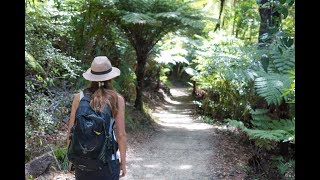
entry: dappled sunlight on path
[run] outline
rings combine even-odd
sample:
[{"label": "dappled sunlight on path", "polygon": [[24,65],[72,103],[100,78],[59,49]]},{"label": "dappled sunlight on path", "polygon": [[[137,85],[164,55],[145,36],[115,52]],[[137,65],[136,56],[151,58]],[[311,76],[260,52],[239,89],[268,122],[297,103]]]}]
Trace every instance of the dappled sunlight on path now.
[{"label": "dappled sunlight on path", "polygon": [[[244,179],[245,174],[243,166],[248,158],[248,150],[239,145],[237,138],[229,133],[230,128],[225,125],[210,125],[203,123],[201,119],[193,117],[194,107],[191,94],[186,88],[176,87],[171,89],[172,97],[165,96],[166,102],[158,106],[151,114],[152,118],[159,124],[159,129],[149,131],[154,134],[146,139],[138,138],[134,140],[129,138],[137,137],[128,135],[129,137],[127,153],[127,175],[120,179],[127,180],[216,180],[225,179],[240,180]],[[74,180],[74,175],[71,173],[57,172],[53,172],[36,179],[41,180],[45,179],[52,180],[58,180],[65,179]]]},{"label": "dappled sunlight on path", "polygon": [[152,114],[152,116],[161,127],[160,132],[155,135],[149,143],[143,143],[140,148],[136,150],[134,154],[128,156],[127,177],[122,179],[207,179],[215,179],[211,172],[213,169],[207,159],[211,157],[214,151],[209,141],[212,134],[212,126],[201,122],[197,122],[192,116],[193,109],[191,93],[185,88],[172,88],[171,90],[172,98],[165,96],[166,104],[162,107],[159,106]]}]

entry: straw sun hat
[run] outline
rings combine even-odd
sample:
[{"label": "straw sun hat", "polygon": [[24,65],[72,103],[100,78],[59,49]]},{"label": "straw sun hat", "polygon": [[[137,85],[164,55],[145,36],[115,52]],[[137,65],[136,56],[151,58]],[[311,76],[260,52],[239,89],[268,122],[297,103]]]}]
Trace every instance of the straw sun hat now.
[{"label": "straw sun hat", "polygon": [[104,81],[109,80],[116,77],[120,75],[120,71],[118,68],[114,67],[112,67],[110,60],[105,56],[98,56],[96,57],[95,57],[92,63],[90,68],[84,73],[83,72],[83,76],[86,80],[93,81]]}]

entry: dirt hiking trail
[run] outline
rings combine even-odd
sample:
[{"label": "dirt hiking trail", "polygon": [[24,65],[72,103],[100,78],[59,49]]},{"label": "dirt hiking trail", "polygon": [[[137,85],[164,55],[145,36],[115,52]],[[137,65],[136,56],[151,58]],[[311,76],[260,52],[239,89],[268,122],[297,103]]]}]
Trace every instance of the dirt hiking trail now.
[{"label": "dirt hiking trail", "polygon": [[[228,158],[223,152],[223,148],[220,136],[226,136],[218,132],[222,127],[214,126],[207,124],[195,119],[192,115],[194,106],[192,103],[192,97],[190,92],[184,87],[173,87],[170,91],[173,96],[171,99],[165,95],[166,102],[163,107],[158,106],[156,110],[152,112],[152,116],[160,126],[160,130],[147,142],[135,147],[133,151],[129,151],[127,159],[127,176],[121,179],[132,180],[130,179],[139,180],[145,179],[160,180],[164,180],[219,179],[243,179],[245,173],[240,169],[242,164],[233,158],[230,159],[232,164],[228,163]],[[233,156],[238,157],[237,152],[228,152]],[[236,149],[239,151],[238,147],[230,147],[227,151]],[[246,151],[244,149],[242,153]]]},{"label": "dirt hiking trail", "polygon": [[[127,153],[127,173],[125,177],[119,179],[124,180],[208,180],[233,179],[237,180],[246,179],[245,176],[246,163],[250,157],[250,148],[244,146],[237,131],[225,125],[210,125],[203,122],[191,114],[195,112],[191,94],[186,87],[176,85],[170,91],[173,97],[170,98],[163,93],[166,102],[157,104],[151,115],[157,123],[156,131],[150,130],[149,134],[144,138],[128,134]],[[37,180],[74,180],[74,174],[69,172],[57,171],[37,177]]]}]

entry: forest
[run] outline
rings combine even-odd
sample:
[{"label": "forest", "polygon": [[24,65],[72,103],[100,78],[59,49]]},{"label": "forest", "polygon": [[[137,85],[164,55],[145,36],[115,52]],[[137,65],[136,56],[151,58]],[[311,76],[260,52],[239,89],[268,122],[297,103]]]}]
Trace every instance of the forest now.
[{"label": "forest", "polygon": [[[121,70],[121,75],[113,81],[113,86],[124,98],[126,102],[125,122],[128,135],[128,179],[177,179],[184,176],[169,174],[149,176],[145,175],[130,175],[138,161],[134,161],[134,156],[130,150],[139,151],[147,144],[155,144],[156,137],[173,137],[168,135],[162,136],[167,131],[159,130],[161,120],[154,118],[157,109],[174,100],[184,103],[190,102],[189,108],[192,117],[211,127],[224,127],[226,132],[219,132],[214,129],[198,130],[202,137],[211,137],[204,142],[212,146],[205,146],[209,153],[217,150],[229,154],[231,159],[239,158],[232,149],[248,148],[248,154],[237,170],[244,176],[238,177],[225,170],[220,175],[208,174],[199,179],[273,179],[295,179],[295,0],[88,0],[25,0],[25,159],[27,179],[41,179],[41,176],[55,172],[53,179],[58,179],[58,174],[71,174],[66,156],[67,148],[66,139],[72,101],[75,94],[90,84],[81,76],[90,66],[94,56],[107,56],[113,65]],[[37,159],[49,154],[52,159],[44,166],[36,167]],[[185,97],[175,95],[181,86],[186,89]],[[190,162],[188,171],[197,172],[197,167]],[[221,142],[227,147],[212,145],[221,137]],[[195,130],[182,132],[191,137]],[[184,111],[180,110],[176,114],[184,118]],[[177,126],[183,126],[185,122],[178,120]],[[150,168],[156,173],[162,165],[157,168]],[[220,135],[209,136],[214,131]],[[214,170],[215,165],[205,167]],[[222,158],[220,166],[227,160]],[[150,138],[144,143],[144,138]]]}]

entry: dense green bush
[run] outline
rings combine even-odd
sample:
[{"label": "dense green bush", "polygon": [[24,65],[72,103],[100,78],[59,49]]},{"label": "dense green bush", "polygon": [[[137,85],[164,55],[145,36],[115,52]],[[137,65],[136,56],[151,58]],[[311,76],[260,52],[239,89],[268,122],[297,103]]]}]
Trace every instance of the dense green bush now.
[{"label": "dense green bush", "polygon": [[71,105],[73,88],[76,79],[79,75],[81,69],[79,65],[79,61],[60,49],[57,43],[57,39],[62,39],[68,35],[67,30],[67,15],[60,13],[64,15],[59,16],[59,11],[55,5],[48,2],[30,1],[26,1],[26,8],[25,49],[25,63],[26,67],[25,76],[25,152],[26,156],[25,160],[27,161],[44,152],[42,152],[49,143],[52,143],[49,137],[57,133],[62,121],[67,122]]}]

